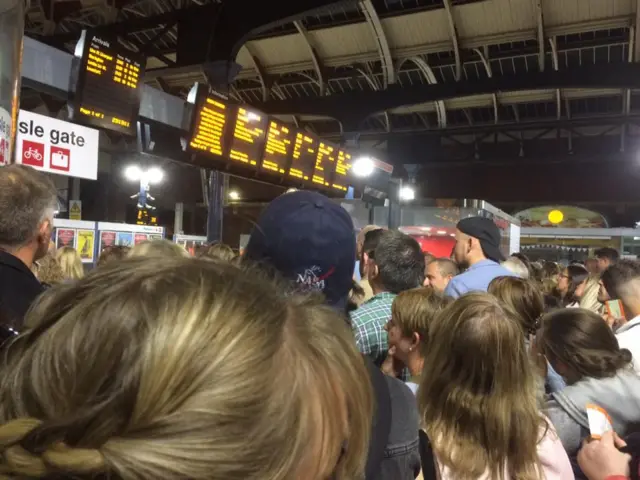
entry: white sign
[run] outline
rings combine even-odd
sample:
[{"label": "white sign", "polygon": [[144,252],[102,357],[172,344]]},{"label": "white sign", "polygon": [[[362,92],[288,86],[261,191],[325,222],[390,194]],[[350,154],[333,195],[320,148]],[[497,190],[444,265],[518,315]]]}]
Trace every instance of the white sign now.
[{"label": "white sign", "polygon": [[47,172],[69,176],[96,180],[98,169],[99,141],[99,134],[97,130],[30,112],[21,110],[19,115],[16,144],[16,162]]},{"label": "white sign", "polygon": [[11,113],[0,106],[0,166],[10,163],[11,122]]}]

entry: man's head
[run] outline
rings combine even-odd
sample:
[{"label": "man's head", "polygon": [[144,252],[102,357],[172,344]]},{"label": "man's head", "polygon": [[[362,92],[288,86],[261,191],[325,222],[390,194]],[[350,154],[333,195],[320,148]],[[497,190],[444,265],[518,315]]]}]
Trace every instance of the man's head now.
[{"label": "man's head", "polygon": [[491,219],[480,217],[470,217],[462,220],[457,224],[456,237],[456,244],[454,248],[454,258],[457,263],[464,267],[470,266],[480,261],[487,259],[497,262],[503,261],[504,257],[500,250],[501,233],[499,229]]},{"label": "man's head", "polygon": [[624,259],[606,269],[601,276],[598,300],[602,302],[612,299],[619,299],[629,311],[630,319],[640,314],[640,261]]},{"label": "man's head", "polygon": [[329,304],[341,308],[346,306],[349,292],[353,284],[353,272],[356,255],[356,245],[352,221],[348,213],[336,203],[321,194],[305,191],[295,191],[274,199],[261,215],[245,250],[243,259],[257,262],[275,271],[294,284],[297,290],[322,292]]},{"label": "man's head", "polygon": [[11,165],[0,168],[0,248],[18,256],[30,267],[32,262],[46,255],[51,237],[54,213],[57,208],[57,192],[51,181],[43,174],[31,168],[20,165]]},{"label": "man's head", "polygon": [[452,260],[445,258],[438,258],[428,263],[426,275],[428,283],[433,289],[435,291],[441,293],[445,290],[451,279],[458,274],[458,267]]},{"label": "man's head", "polygon": [[357,257],[360,261],[363,253],[363,247],[365,240],[366,236],[369,232],[381,229],[381,227],[374,225],[367,225],[361,229],[358,233],[356,239],[357,253]]},{"label": "man's head", "polygon": [[377,247],[370,256],[371,264],[368,270],[368,278],[374,293],[388,292],[397,293],[422,286],[424,282],[424,257],[418,242],[409,236],[397,231],[388,230],[382,233]]},{"label": "man's head", "polygon": [[599,249],[595,251],[595,256],[597,263],[597,273],[603,273],[608,267],[617,263],[619,259],[619,255],[618,251],[613,248],[608,247],[604,247]]},{"label": "man's head", "polygon": [[368,272],[368,266],[370,263],[370,258],[371,252],[375,251],[379,243],[382,234],[385,230],[381,228],[371,229],[365,234],[361,248],[359,259],[359,271],[361,278],[367,278]]}]

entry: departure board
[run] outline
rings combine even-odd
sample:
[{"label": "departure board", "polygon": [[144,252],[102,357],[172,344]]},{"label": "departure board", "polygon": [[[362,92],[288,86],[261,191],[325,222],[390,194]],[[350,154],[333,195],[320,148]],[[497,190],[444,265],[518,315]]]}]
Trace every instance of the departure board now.
[{"label": "departure board", "polygon": [[331,178],[333,175],[335,168],[336,161],[335,154],[337,147],[329,143],[320,141],[317,151],[314,171],[312,181],[317,184],[328,187],[331,186]]},{"label": "departure board", "polygon": [[348,189],[349,181],[348,176],[352,166],[352,155],[343,149],[338,149],[336,156],[336,162],[332,186],[334,188],[346,192]]},{"label": "departure board", "polygon": [[190,146],[195,149],[206,151],[213,154],[223,156],[223,137],[227,120],[227,106],[218,99],[206,96],[203,100],[201,105],[196,110],[193,128],[193,134],[190,141]]},{"label": "departure board", "polygon": [[264,146],[265,132],[267,125],[267,116],[259,112],[242,107],[238,107],[230,145],[229,157],[231,160],[241,162],[255,169],[258,169],[258,163],[262,157],[262,147]]},{"label": "departure board", "polygon": [[77,71],[71,109],[71,119],[78,122],[131,135],[135,134],[140,106],[141,90],[144,73],[145,57],[128,50],[114,40],[106,38],[84,31],[76,47],[75,59]]},{"label": "departure board", "polygon": [[306,181],[310,181],[313,176],[315,167],[318,143],[318,139],[306,132],[297,132],[295,137],[291,165],[289,171],[289,176],[297,178]]},{"label": "departure board", "polygon": [[269,123],[261,168],[270,171],[281,174],[285,174],[289,165],[292,151],[292,132],[287,126],[272,120]]}]

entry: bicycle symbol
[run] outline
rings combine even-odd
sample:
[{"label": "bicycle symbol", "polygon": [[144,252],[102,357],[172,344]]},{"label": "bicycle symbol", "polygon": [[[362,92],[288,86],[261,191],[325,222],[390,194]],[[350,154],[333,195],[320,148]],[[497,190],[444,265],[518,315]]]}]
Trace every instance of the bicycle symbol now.
[{"label": "bicycle symbol", "polygon": [[43,156],[42,155],[38,150],[31,147],[28,150],[23,153],[25,159],[33,159],[39,162],[43,160]]}]

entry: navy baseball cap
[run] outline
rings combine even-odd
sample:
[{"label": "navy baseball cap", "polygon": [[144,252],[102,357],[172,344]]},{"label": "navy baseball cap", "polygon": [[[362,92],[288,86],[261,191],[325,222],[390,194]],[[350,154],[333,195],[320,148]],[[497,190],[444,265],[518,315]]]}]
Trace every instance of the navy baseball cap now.
[{"label": "navy baseball cap", "polygon": [[324,293],[327,303],[340,308],[346,306],[348,296],[353,284],[353,276],[356,254],[356,239],[352,220],[348,213],[339,205],[325,196],[318,193],[306,191],[296,191],[284,194],[272,201],[260,217],[252,233],[243,255],[247,259],[268,264],[283,276],[296,284],[295,289],[302,291],[318,291]]}]

